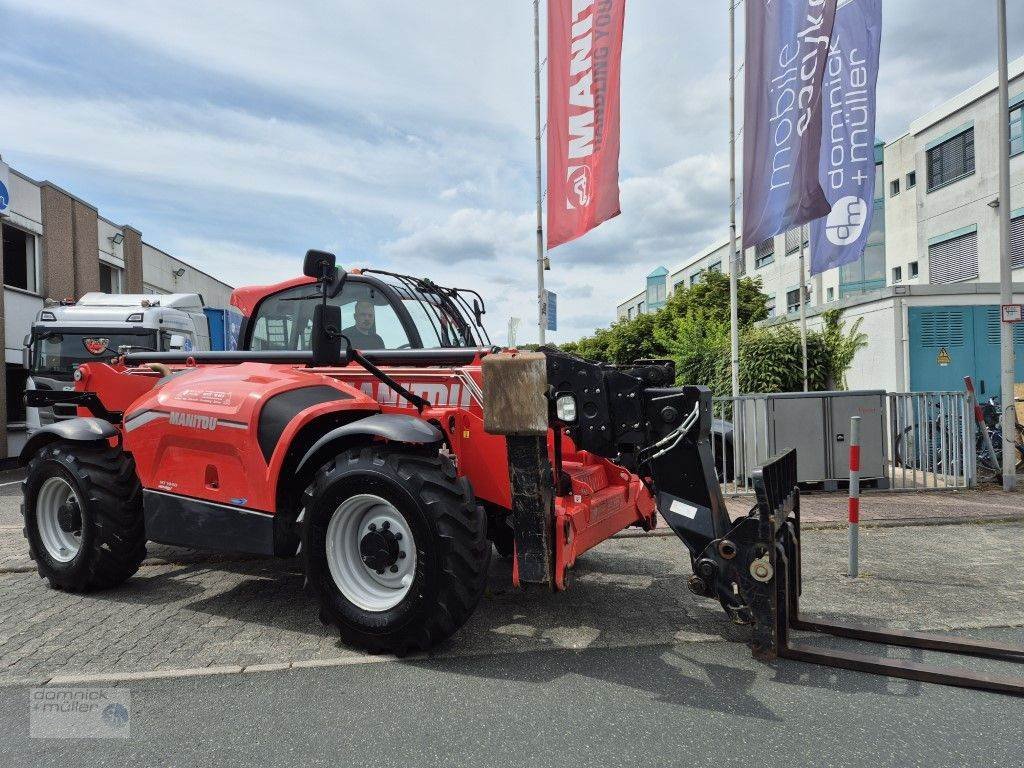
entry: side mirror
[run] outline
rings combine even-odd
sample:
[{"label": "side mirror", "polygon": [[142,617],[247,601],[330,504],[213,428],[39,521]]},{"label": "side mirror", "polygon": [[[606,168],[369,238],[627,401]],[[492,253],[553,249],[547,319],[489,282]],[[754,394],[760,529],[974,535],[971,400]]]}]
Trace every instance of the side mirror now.
[{"label": "side mirror", "polygon": [[23,340],[22,359],[23,367],[27,370],[31,370],[31,344],[32,340],[30,335],[26,335]]},{"label": "side mirror", "polygon": [[307,251],[304,259],[303,268],[303,274],[322,282],[328,282],[333,279],[336,267],[336,256],[329,252],[311,249]]},{"label": "side mirror", "polygon": [[311,340],[314,367],[340,367],[343,363],[341,351],[342,340],[341,327],[341,310],[339,306],[328,304],[319,304],[314,306]]}]

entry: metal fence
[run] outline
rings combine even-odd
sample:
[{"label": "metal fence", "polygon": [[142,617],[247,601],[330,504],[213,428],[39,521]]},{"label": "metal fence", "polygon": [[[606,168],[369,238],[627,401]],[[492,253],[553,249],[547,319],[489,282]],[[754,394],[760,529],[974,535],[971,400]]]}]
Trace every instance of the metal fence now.
[{"label": "metal fence", "polygon": [[[969,396],[963,392],[916,392],[885,394],[882,476],[875,483],[877,487],[895,490],[951,490],[972,487],[976,484],[977,472],[975,428]],[[778,451],[789,446],[775,445],[775,432],[766,398],[762,395],[714,398],[712,451],[719,480],[726,496],[753,493],[751,471]],[[831,450],[843,450],[842,444],[824,444],[835,437],[822,431],[819,448],[825,456]],[[834,478],[825,486],[835,488],[849,479],[844,476]],[[832,432],[847,432],[849,425],[832,425]]]},{"label": "metal fence", "polygon": [[712,449],[718,478],[725,495],[753,494],[751,474],[753,469],[771,456],[770,424],[765,400],[762,396],[746,395],[738,397],[716,397],[713,401]]},{"label": "metal fence", "polygon": [[917,392],[911,393],[889,393],[887,400],[888,445],[889,449],[888,464],[891,488],[898,490],[938,489],[962,489],[975,485],[977,468],[974,423],[971,404],[965,392]]}]

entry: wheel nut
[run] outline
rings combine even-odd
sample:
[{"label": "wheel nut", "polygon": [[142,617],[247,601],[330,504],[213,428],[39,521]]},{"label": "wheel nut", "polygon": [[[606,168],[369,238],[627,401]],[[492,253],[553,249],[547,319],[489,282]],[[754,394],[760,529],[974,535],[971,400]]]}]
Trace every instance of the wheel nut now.
[{"label": "wheel nut", "polygon": [[407,554],[403,551],[400,551],[398,557],[399,555],[399,559],[405,559],[406,555]]},{"label": "wheel nut", "polygon": [[388,530],[390,527],[390,522],[388,521],[384,521],[381,526],[383,530]]},{"label": "wheel nut", "polygon": [[400,541],[401,539],[402,541],[402,533],[397,531],[394,535],[396,540]]},{"label": "wheel nut", "polygon": [[369,531],[376,531],[377,527],[375,523],[370,523],[369,528],[368,526]]},{"label": "wheel nut", "polygon": [[398,571],[399,570],[397,565],[393,565],[390,569],[392,573],[397,573]]}]

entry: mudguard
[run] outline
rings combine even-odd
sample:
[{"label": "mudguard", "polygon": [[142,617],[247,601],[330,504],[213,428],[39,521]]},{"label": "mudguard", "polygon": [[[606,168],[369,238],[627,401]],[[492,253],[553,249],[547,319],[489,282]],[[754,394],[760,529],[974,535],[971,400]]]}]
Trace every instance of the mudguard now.
[{"label": "mudguard", "polygon": [[316,441],[305,454],[295,470],[296,475],[301,473],[315,456],[332,443],[352,437],[379,437],[391,442],[407,443],[421,445],[440,445],[444,439],[443,433],[436,427],[428,422],[415,416],[396,414],[374,414],[349,423],[328,432]]},{"label": "mudguard", "polygon": [[92,417],[78,417],[70,419],[59,421],[44,427],[34,433],[25,444],[19,456],[19,464],[25,465],[37,451],[49,443],[58,441],[79,442],[90,442],[105,441],[111,438],[119,437],[119,432],[111,423],[103,419]]}]

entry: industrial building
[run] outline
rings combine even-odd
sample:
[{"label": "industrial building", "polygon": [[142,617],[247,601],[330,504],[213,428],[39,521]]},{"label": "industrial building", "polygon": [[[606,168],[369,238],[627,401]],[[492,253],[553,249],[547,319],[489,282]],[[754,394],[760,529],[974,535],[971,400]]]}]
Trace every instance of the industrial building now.
[{"label": "industrial building", "polygon": [[25,437],[25,411],[23,401],[27,373],[23,366],[23,345],[34,317],[47,299],[59,300],[78,297],[93,290],[111,293],[200,293],[208,306],[227,307],[232,287],[143,241],[141,231],[127,224],[117,224],[101,216],[96,207],[49,181],[36,181],[0,161],[0,218],[3,290],[0,299],[0,327],[5,343],[5,364],[0,370],[0,461],[16,454]]},{"label": "industrial building", "polygon": [[[999,396],[999,206],[1010,205],[1015,302],[1024,299],[1024,60],[1010,63],[1010,147],[999,147],[997,81],[995,73],[911,123],[905,134],[887,143],[876,142],[875,218],[865,254],[855,262],[810,279],[804,290],[810,328],[818,327],[824,310],[840,308],[847,323],[860,317],[870,345],[859,353],[848,376],[850,388],[885,388],[891,391],[959,390],[964,375],[973,375],[983,396]],[[798,258],[800,234],[796,229],[745,251],[740,273],[760,278],[768,298],[769,322],[792,322],[798,317],[800,300]],[[645,288],[618,304],[617,320],[660,309],[675,288],[697,282],[705,271],[727,269],[728,240],[724,238],[671,270],[660,266],[647,277]],[[1000,151],[1010,152],[1011,201],[999,201],[998,164]],[[1016,326],[1018,380],[1024,380],[1024,326]]]}]

